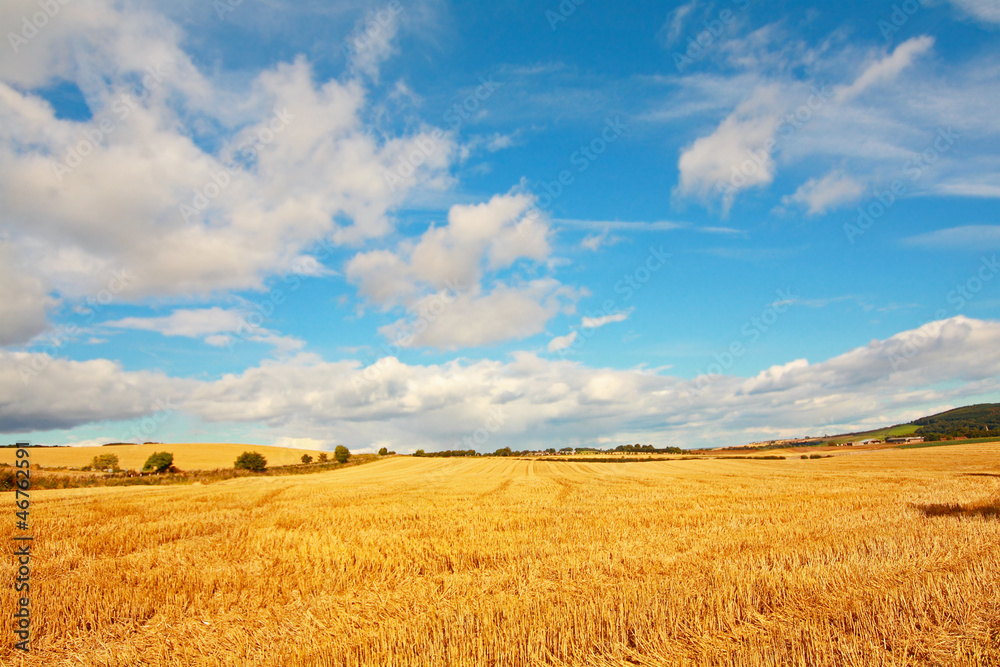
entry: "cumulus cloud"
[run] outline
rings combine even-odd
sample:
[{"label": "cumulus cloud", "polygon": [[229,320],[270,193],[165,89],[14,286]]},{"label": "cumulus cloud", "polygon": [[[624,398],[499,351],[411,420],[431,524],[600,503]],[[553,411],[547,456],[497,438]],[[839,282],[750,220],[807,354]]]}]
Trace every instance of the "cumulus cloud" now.
[{"label": "cumulus cloud", "polygon": [[[153,411],[157,396],[173,401],[179,411],[213,423],[263,423],[278,437],[335,440],[360,448],[381,441],[400,451],[449,448],[481,426],[490,415],[501,417],[503,441],[519,448],[551,443],[591,443],[597,438],[639,433],[649,441],[690,445],[733,444],[824,429],[831,432],[902,419],[927,406],[959,405],[978,397],[996,397],[996,382],[1000,374],[1000,323],[957,317],[928,324],[814,364],[799,358],[747,378],[719,374],[686,380],[642,369],[589,368],[570,361],[544,359],[529,353],[515,353],[508,361],[482,360],[411,366],[389,356],[366,368],[354,361],[327,362],[311,354],[272,362],[206,382],[124,371],[111,361],[69,362],[26,353],[0,353],[0,423],[7,432],[36,430],[143,416]],[[44,367],[26,383],[18,368]]]},{"label": "cumulus cloud", "polygon": [[489,202],[473,205],[456,205],[449,210],[447,225],[441,227],[431,226],[414,245],[405,242],[395,251],[377,250],[360,253],[349,261],[345,271],[347,278],[358,285],[360,292],[378,305],[389,306],[405,303],[418,295],[417,283],[436,289],[467,289],[479,283],[485,271],[506,268],[522,257],[543,262],[550,253],[547,224],[532,208],[534,201],[530,195],[518,193],[493,196]]},{"label": "cumulus cloud", "polygon": [[412,316],[380,329],[380,333],[403,347],[429,347],[452,350],[496,343],[507,340],[519,340],[542,332],[547,322],[561,312],[571,312],[576,299],[575,291],[565,287],[553,279],[538,279],[519,286],[500,285],[488,293],[480,293],[479,288],[451,295],[435,293],[415,303],[411,310]]},{"label": "cumulus cloud", "polygon": [[46,308],[54,305],[55,301],[48,296],[46,286],[38,277],[31,274],[26,267],[21,265],[8,247],[0,244],[0,345],[9,345],[26,343],[46,329]]},{"label": "cumulus cloud", "polygon": [[802,185],[791,195],[782,198],[782,203],[787,206],[792,205],[797,205],[805,207],[809,215],[820,215],[860,199],[864,192],[864,185],[842,171],[835,169],[820,179],[811,179]]},{"label": "cumulus cloud", "polygon": [[84,424],[140,418],[154,413],[179,401],[185,390],[193,385],[189,381],[168,377],[159,373],[126,371],[117,363],[102,359],[80,362],[56,358],[40,353],[12,352],[0,350],[0,432],[11,433],[64,429]]},{"label": "cumulus cloud", "polygon": [[548,223],[534,206],[533,196],[513,191],[480,204],[452,206],[445,226],[431,225],[416,242],[402,242],[395,251],[377,250],[359,253],[347,263],[345,275],[358,286],[359,292],[381,308],[405,307],[409,315],[381,329],[381,333],[404,347],[429,347],[454,349],[519,339],[542,332],[549,319],[573,306],[576,293],[550,277],[516,284],[495,280],[491,290],[484,285],[484,279],[523,260],[542,264],[550,255]]},{"label": "cumulus cloud", "polygon": [[[291,271],[316,242],[352,243],[385,235],[392,229],[391,211],[415,188],[441,188],[450,181],[446,170],[454,154],[453,139],[429,128],[380,137],[363,122],[371,104],[364,84],[356,78],[320,81],[305,58],[274,66],[243,82],[205,75],[180,46],[186,35],[164,16],[104,0],[70,2],[15,58],[0,58],[0,221],[8,232],[8,243],[30,268],[30,279],[68,299],[81,299],[99,290],[108,272],[127,268],[133,278],[116,298],[132,303],[151,296],[185,296],[261,288],[269,277]],[[79,86],[94,117],[84,121],[62,117],[36,90],[55,81]],[[387,179],[419,146],[434,146],[405,179]],[[3,13],[15,24],[38,5],[21,2],[4,3]],[[218,133],[209,150],[202,136],[208,126]],[[388,44],[392,30],[382,34]]]}]

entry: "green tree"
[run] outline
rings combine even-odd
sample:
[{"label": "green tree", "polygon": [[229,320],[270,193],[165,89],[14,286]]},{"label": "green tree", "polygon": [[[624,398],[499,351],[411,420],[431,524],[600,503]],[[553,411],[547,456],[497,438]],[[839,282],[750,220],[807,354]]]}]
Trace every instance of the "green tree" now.
[{"label": "green tree", "polygon": [[423,449],[419,449],[414,452],[413,456],[418,457],[423,457],[425,456],[425,452]]},{"label": "green tree", "polygon": [[388,451],[386,447],[382,447],[378,452],[379,457],[380,456],[384,456],[388,455]]},{"label": "green tree", "polygon": [[243,469],[257,472],[264,471],[267,465],[266,459],[260,454],[256,452],[243,452],[236,460],[234,466],[237,469]]},{"label": "green tree", "polygon": [[324,463],[328,461],[328,457],[327,453],[323,452],[318,455],[318,462],[320,463]]},{"label": "green tree", "polygon": [[113,454],[102,454],[94,457],[91,466],[94,470],[102,470],[111,469],[116,471],[119,470],[119,460],[117,455]]},{"label": "green tree", "polygon": [[141,470],[156,473],[162,473],[169,469],[173,463],[173,457],[172,453],[166,452],[155,452],[148,457]]},{"label": "green tree", "polygon": [[304,464],[310,464],[313,460],[311,455],[307,454],[303,454],[301,458],[301,462]]},{"label": "green tree", "polygon": [[337,462],[342,463],[346,463],[351,455],[349,451],[346,447],[342,445],[338,445],[335,449],[334,453],[334,457]]}]

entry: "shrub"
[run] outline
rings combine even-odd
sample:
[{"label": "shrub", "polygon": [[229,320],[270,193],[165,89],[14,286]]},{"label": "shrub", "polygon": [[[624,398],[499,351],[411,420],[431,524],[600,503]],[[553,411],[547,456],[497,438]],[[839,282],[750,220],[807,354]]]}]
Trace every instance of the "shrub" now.
[{"label": "shrub", "polygon": [[318,462],[320,463],[324,463],[328,461],[328,457],[327,453],[323,452],[318,455]]},{"label": "shrub", "polygon": [[380,456],[384,456],[388,455],[388,451],[386,447],[383,447],[379,449],[378,454]]},{"label": "shrub", "polygon": [[119,471],[119,460],[117,455],[113,454],[102,454],[94,457],[90,467],[96,470],[106,470],[110,468],[115,471]]},{"label": "shrub", "polygon": [[143,466],[142,471],[151,471],[157,473],[163,473],[172,467],[173,461],[173,457],[172,453],[166,452],[153,452]]},{"label": "shrub", "polygon": [[260,454],[256,452],[243,452],[236,460],[234,466],[237,469],[243,469],[258,472],[265,471],[267,464],[266,459]]},{"label": "shrub", "polygon": [[303,454],[301,458],[301,462],[304,464],[310,464],[313,460],[311,455],[307,454]]},{"label": "shrub", "polygon": [[347,462],[351,455],[349,451],[346,447],[342,445],[338,445],[335,449],[334,453],[334,457],[337,462],[342,464]]},{"label": "shrub", "polygon": [[809,456],[804,454],[799,458],[804,459],[809,459]]},{"label": "shrub", "polygon": [[15,471],[12,469],[6,469],[0,470],[0,491],[6,491],[15,489]]}]

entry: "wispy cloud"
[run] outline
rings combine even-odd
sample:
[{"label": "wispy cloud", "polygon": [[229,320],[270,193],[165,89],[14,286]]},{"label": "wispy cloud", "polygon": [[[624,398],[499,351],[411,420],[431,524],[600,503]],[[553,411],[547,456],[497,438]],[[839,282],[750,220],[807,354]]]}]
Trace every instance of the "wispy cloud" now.
[{"label": "wispy cloud", "polygon": [[783,197],[781,202],[786,206],[798,205],[805,207],[809,215],[822,215],[832,210],[859,200],[865,192],[864,185],[845,173],[841,170],[833,170],[821,179],[812,178],[798,188],[794,194]]},{"label": "wispy cloud", "polygon": [[968,225],[938,230],[914,236],[904,239],[903,244],[912,247],[937,250],[943,248],[970,250],[991,250],[1000,248],[1000,225]]},{"label": "wispy cloud", "polygon": [[1000,24],[1000,4],[993,0],[950,0],[952,4],[960,9],[966,14],[978,20],[988,24]]},{"label": "wispy cloud", "polygon": [[598,317],[583,317],[580,325],[584,328],[599,328],[611,323],[621,322],[627,320],[633,309],[626,311]]},{"label": "wispy cloud", "polygon": [[575,330],[566,335],[554,338],[548,343],[547,350],[550,352],[557,352],[568,348],[576,341],[578,334]]},{"label": "wispy cloud", "polygon": [[558,227],[585,229],[617,231],[629,233],[639,233],[665,231],[684,230],[712,234],[724,234],[737,235],[744,234],[745,231],[729,227],[717,226],[699,226],[688,222],[678,221],[612,221],[572,219],[553,219],[553,224]]},{"label": "wispy cloud", "polygon": [[920,56],[930,51],[935,42],[934,38],[929,36],[922,36],[910,39],[900,44],[891,54],[872,63],[849,85],[841,86],[835,89],[835,100],[839,103],[847,102],[877,84],[894,79]]},{"label": "wispy cloud", "polygon": [[103,323],[103,327],[115,329],[128,329],[154,332],[171,337],[175,336],[200,339],[209,345],[220,347],[228,345],[238,338],[271,345],[283,352],[288,352],[301,349],[305,342],[293,337],[280,335],[259,325],[264,319],[259,313],[213,307],[205,309],[189,309],[177,310],[167,316],[157,317],[131,317]]}]

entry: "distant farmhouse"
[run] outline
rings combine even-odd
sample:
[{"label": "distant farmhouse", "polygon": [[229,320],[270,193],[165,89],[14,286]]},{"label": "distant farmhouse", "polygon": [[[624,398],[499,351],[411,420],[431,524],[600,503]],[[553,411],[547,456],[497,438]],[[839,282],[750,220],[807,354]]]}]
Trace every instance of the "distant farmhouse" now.
[{"label": "distant farmhouse", "polygon": [[886,438],[886,443],[893,444],[900,444],[921,443],[925,441],[925,437],[917,437],[912,436],[908,437],[890,437]]}]

